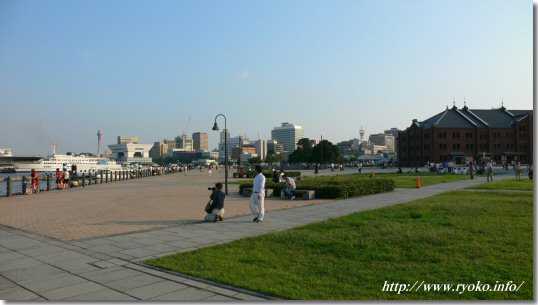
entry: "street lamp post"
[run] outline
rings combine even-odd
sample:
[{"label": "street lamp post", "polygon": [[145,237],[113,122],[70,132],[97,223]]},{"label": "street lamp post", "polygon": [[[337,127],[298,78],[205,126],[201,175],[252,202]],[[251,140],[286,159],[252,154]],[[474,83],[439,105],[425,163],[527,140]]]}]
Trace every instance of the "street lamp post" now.
[{"label": "street lamp post", "polygon": [[218,114],[215,118],[214,125],[212,129],[213,130],[217,131],[220,129],[219,128],[216,121],[218,116],[222,116],[224,118],[225,122],[225,126],[224,130],[225,136],[224,134],[225,139],[224,143],[225,147],[225,194],[228,195],[228,157],[227,138],[227,126],[226,117],[222,114]]}]

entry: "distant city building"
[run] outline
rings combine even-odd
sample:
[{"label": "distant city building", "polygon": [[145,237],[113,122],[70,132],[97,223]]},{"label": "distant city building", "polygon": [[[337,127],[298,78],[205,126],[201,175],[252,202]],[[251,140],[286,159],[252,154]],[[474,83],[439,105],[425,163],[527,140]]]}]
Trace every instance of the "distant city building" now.
[{"label": "distant city building", "polygon": [[480,109],[470,109],[466,106],[460,109],[454,105],[451,109],[447,109],[423,121],[413,119],[411,126],[404,131],[400,131],[398,137],[398,157],[400,166],[422,166],[428,162],[437,162],[454,161],[458,164],[463,164],[467,161],[473,160],[479,162],[484,158],[490,158],[498,163],[515,161],[525,163],[533,163],[533,110],[509,110],[502,106],[501,108],[484,110]]},{"label": "distant city building", "polygon": [[237,146],[232,149],[232,159],[238,159],[241,155],[246,154],[256,154],[256,151],[255,147],[250,146],[246,146],[242,147]]},{"label": "distant city building", "polygon": [[[154,146],[151,144],[142,144],[130,142],[124,142],[124,143],[108,145],[112,154],[112,157],[118,161],[128,163],[133,163],[148,164],[153,162],[149,155],[149,151]],[[138,137],[131,137],[136,139],[138,143]],[[118,141],[120,141],[120,137],[118,137]]]},{"label": "distant city building", "polygon": [[230,135],[229,130],[224,130],[220,132],[220,140],[218,146],[219,155],[218,159],[220,160],[224,160],[225,152],[225,138],[227,141],[227,145],[228,159],[231,155],[231,150]]},{"label": "distant city building", "polygon": [[173,140],[168,140],[164,139],[164,140],[156,142],[154,142],[154,144],[150,151],[150,157],[153,159],[161,158],[166,155],[167,155],[169,150],[175,148],[175,141]]},{"label": "distant city building", "polygon": [[353,140],[352,138],[352,147],[353,151],[360,151],[360,148],[361,144],[359,139],[354,138]]},{"label": "distant city building", "polygon": [[197,132],[192,134],[193,145],[193,149],[196,151],[209,151],[208,140],[208,134],[206,133],[201,132]]},{"label": "distant city building", "polygon": [[275,127],[271,132],[271,139],[276,140],[283,145],[283,151],[290,153],[297,149],[297,143],[300,139],[304,138],[304,131],[302,127],[291,123],[283,122],[280,127]]},{"label": "distant city building", "polygon": [[276,140],[268,140],[267,143],[267,151],[270,152],[274,152],[274,154],[282,154],[284,150],[284,149],[283,145]]},{"label": "distant city building", "polygon": [[349,140],[347,141],[343,141],[336,144],[337,147],[339,151],[339,154],[343,156],[346,155],[353,154],[354,150],[353,149],[353,140]]},{"label": "distant city building", "polygon": [[175,139],[175,149],[179,151],[193,151],[193,140],[185,133],[184,132],[181,136],[177,136]]},{"label": "distant city building", "polygon": [[210,152],[210,154],[211,158],[217,160],[219,158],[219,154],[220,154],[218,150],[214,150]]},{"label": "distant city building", "polygon": [[267,152],[267,141],[265,140],[258,140],[254,142],[255,152],[262,160],[266,158]]},{"label": "distant city building", "polygon": [[388,130],[385,130],[384,132],[385,134],[389,134],[393,135],[395,139],[398,137],[398,134],[400,130],[396,128],[392,128]]},{"label": "distant city building", "polygon": [[370,148],[372,154],[377,154],[379,152],[387,152],[387,146],[383,145],[371,145]]},{"label": "distant city building", "polygon": [[138,144],[139,142],[139,137],[137,136],[118,136],[117,139],[117,144],[121,144],[128,143]]},{"label": "distant city building", "polygon": [[387,152],[391,153],[395,153],[395,140],[393,134],[380,133],[378,134],[374,134],[370,135],[369,139],[370,145],[386,146],[386,148]]},{"label": "distant city building", "polygon": [[211,153],[210,152],[200,151],[187,151],[175,149],[173,149],[171,153],[171,156],[176,159],[177,159],[179,163],[190,163],[197,160],[197,161],[201,160],[210,159],[211,155]]}]

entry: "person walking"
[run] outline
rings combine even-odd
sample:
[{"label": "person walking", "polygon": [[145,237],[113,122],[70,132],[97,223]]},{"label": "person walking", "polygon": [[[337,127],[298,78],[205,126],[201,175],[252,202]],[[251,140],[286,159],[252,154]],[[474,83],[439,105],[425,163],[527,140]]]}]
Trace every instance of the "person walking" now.
[{"label": "person walking", "polygon": [[486,164],[486,168],[487,182],[493,182],[493,165],[490,159]]},{"label": "person walking", "polygon": [[63,189],[63,182],[64,184],[63,177],[63,172],[58,168],[56,168],[56,179],[57,189]]},{"label": "person walking", "polygon": [[518,163],[516,164],[514,169],[515,173],[516,179],[520,179],[521,178],[521,174],[523,170],[522,169],[520,162],[516,162]]},{"label": "person walking", "polygon": [[70,182],[70,174],[68,170],[66,170],[63,174],[63,180],[64,188],[69,188]]},{"label": "person walking", "polygon": [[468,162],[469,169],[470,179],[474,179],[473,172],[473,162],[471,161],[472,162]]},{"label": "person walking", "polygon": [[213,191],[210,196],[211,203],[207,210],[206,209],[207,214],[204,220],[210,222],[223,221],[223,216],[225,212],[224,207],[225,194],[222,190],[222,183],[218,182],[213,189]]},{"label": "person walking", "polygon": [[249,202],[250,207],[254,217],[253,222],[262,222],[264,219],[264,208],[265,186],[265,182],[266,178],[262,173],[262,167],[258,165],[254,168],[257,174],[254,179],[253,190]]},{"label": "person walking", "polygon": [[318,172],[319,168],[319,164],[317,162],[314,167],[314,174],[317,174],[315,175],[319,174],[319,170]]}]

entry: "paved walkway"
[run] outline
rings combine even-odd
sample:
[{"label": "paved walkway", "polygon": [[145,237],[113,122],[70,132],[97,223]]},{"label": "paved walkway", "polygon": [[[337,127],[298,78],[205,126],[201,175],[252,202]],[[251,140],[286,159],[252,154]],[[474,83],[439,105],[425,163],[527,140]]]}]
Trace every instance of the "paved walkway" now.
[{"label": "paved walkway", "polygon": [[195,249],[270,232],[280,231],[295,227],[361,211],[393,205],[438,194],[446,191],[455,190],[485,182],[485,177],[472,180],[458,181],[416,189],[397,189],[392,192],[283,210],[267,212],[264,223],[253,223],[250,215],[230,219],[217,223],[193,223],[149,231],[74,241],[62,241],[6,227],[0,227],[0,298],[6,300],[189,300],[263,300],[263,296],[241,290],[215,285],[181,276],[158,271],[141,265],[140,261],[173,253],[190,251]]}]

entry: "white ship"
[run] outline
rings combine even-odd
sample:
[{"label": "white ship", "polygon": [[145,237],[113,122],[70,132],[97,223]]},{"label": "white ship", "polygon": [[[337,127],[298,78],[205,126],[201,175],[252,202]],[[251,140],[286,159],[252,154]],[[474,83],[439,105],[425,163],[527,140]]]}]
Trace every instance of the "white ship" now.
[{"label": "white ship", "polygon": [[36,161],[15,161],[14,159],[12,165],[16,172],[30,172],[32,169],[38,172],[54,172],[58,169],[62,170],[66,168],[71,171],[72,165],[77,165],[77,172],[85,172],[101,170],[121,170],[122,166],[113,161],[106,158],[92,157],[84,155],[75,155],[71,154],[63,155],[55,153],[55,149],[53,146],[52,154],[46,158],[42,158]]}]

